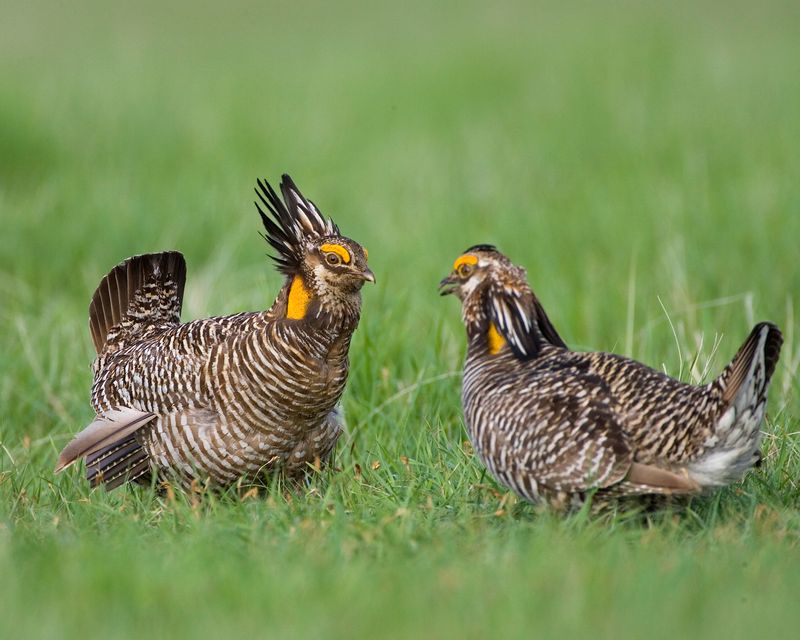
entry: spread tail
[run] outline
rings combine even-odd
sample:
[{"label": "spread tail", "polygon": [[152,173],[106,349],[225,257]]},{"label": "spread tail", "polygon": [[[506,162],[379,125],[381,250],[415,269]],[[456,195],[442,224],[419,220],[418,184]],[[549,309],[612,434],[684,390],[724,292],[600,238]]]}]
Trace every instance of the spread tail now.
[{"label": "spread tail", "polygon": [[91,335],[98,355],[106,349],[108,343],[136,332],[143,324],[158,323],[179,323],[186,276],[186,267],[183,255],[178,252],[171,251],[131,257],[117,266],[103,278],[93,296],[89,310]]}]

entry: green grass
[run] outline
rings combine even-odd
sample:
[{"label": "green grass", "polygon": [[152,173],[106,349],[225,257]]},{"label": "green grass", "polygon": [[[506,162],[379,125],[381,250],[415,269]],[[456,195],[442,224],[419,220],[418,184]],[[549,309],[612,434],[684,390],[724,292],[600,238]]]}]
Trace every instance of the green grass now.
[{"label": "green grass", "polygon": [[[520,2],[371,7],[338,3],[225,4],[214,8],[155,4],[117,11],[99,3],[6,6],[0,26],[0,617],[0,637],[455,637],[792,637],[800,624],[800,439],[798,296],[800,292],[800,72],[800,15],[792,3],[580,3],[568,7]],[[86,318],[89,297],[101,277],[118,261],[135,253],[176,247],[187,254],[186,318],[269,306],[281,281],[265,259],[251,190],[258,175],[275,180],[286,170],[343,230],[367,246],[379,285],[366,290],[362,323],[352,344],[352,372],[344,402],[351,431],[338,448],[337,472],[325,471],[300,492],[277,485],[257,496],[162,496],[147,489],[90,492],[77,470],[52,476],[57,452],[93,415],[87,401],[92,353]],[[695,382],[718,373],[757,319],[772,319],[784,329],[786,343],[771,391],[764,466],[739,485],[692,503],[684,513],[560,519],[513,500],[495,485],[465,447],[459,403],[459,369],[465,343],[456,303],[436,296],[436,285],[463,247],[492,241],[529,270],[530,280],[566,340],[579,348],[615,350]]]}]

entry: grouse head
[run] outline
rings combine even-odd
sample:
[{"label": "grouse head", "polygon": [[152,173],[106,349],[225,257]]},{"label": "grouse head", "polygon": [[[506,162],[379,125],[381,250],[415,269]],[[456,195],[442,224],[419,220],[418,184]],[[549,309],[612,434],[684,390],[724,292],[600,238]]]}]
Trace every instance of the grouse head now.
[{"label": "grouse head", "polygon": [[283,174],[280,186],[282,200],[266,180],[258,180],[256,190],[258,199],[255,203],[265,228],[263,236],[276,252],[272,257],[279,271],[287,276],[288,295],[287,304],[287,317],[294,319],[306,318],[309,313],[318,314],[349,310],[357,312],[360,307],[360,290],[365,282],[375,282],[375,278],[367,263],[367,250],[357,242],[341,234],[338,227],[330,218],[326,219],[312,201],[306,199],[289,176]]},{"label": "grouse head", "polygon": [[455,260],[452,271],[439,285],[441,295],[455,294],[462,302],[462,318],[466,326],[471,346],[487,349],[489,355],[496,355],[507,347],[520,359],[534,358],[545,344],[566,348],[566,345],[550,322],[543,308],[528,284],[525,269],[515,265],[493,245],[479,244],[469,248]]}]

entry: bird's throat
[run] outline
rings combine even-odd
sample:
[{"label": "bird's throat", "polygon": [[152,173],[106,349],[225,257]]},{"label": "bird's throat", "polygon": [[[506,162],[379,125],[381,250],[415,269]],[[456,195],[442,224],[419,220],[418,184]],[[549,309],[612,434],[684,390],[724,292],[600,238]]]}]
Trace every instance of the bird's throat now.
[{"label": "bird's throat", "polygon": [[300,275],[295,275],[291,283],[288,295],[287,306],[287,318],[292,319],[304,319],[312,299],[312,295]]}]

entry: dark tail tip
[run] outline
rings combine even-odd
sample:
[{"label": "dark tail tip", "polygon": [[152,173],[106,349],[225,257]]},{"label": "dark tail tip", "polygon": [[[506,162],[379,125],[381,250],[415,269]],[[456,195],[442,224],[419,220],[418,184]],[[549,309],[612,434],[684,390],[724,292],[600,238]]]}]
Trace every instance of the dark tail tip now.
[{"label": "dark tail tip", "polygon": [[766,326],[769,331],[764,346],[765,368],[766,378],[767,382],[771,379],[778,362],[783,341],[781,330],[775,324],[768,322],[763,322],[756,325],[753,332],[759,332]]},{"label": "dark tail tip", "polygon": [[754,359],[761,356],[758,350],[763,341],[763,352],[765,372],[764,387],[768,384],[777,364],[782,343],[782,334],[775,324],[763,322],[755,326],[721,377],[724,385],[723,400],[727,403],[732,402],[741,387],[747,380]]}]

